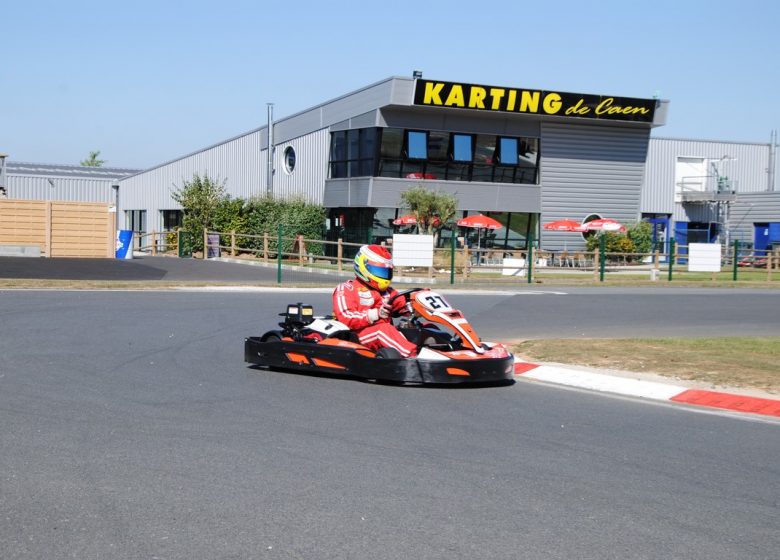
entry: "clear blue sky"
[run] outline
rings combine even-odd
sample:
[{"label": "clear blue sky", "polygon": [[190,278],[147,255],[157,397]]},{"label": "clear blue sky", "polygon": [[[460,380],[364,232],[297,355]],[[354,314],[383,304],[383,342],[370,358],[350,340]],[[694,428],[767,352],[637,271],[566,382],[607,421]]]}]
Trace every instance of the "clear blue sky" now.
[{"label": "clear blue sky", "polygon": [[390,2],[222,1],[44,2],[0,2],[0,149],[14,161],[76,164],[96,149],[109,166],[145,168],[167,161],[266,124],[266,102],[275,102],[275,117],[281,118],[382,79],[422,69],[426,78],[494,85],[649,98],[657,94],[671,101],[668,124],[652,133],[657,136],[768,143],[771,130],[780,128],[780,2],[774,0],[710,1],[512,1],[450,2],[394,0]]}]

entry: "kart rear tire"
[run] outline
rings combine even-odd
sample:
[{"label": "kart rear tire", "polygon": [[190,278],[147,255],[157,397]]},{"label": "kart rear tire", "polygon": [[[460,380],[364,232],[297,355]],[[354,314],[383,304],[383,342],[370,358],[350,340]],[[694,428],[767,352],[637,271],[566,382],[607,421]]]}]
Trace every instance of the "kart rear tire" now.
[{"label": "kart rear tire", "polygon": [[282,339],[280,335],[274,332],[270,333],[268,333],[262,338],[262,342],[278,342]]}]

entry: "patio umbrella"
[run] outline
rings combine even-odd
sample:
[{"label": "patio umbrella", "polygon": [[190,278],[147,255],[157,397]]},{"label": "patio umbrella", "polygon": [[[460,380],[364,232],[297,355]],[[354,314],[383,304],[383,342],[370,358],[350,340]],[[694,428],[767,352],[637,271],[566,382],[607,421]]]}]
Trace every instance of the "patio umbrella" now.
[{"label": "patio umbrella", "polygon": [[572,220],[564,219],[546,223],[542,226],[544,230],[552,231],[573,232],[584,232],[588,230],[584,225]]},{"label": "patio umbrella", "polygon": [[477,250],[480,250],[480,234],[482,229],[496,230],[504,227],[501,223],[494,219],[480,214],[475,214],[461,219],[456,222],[458,226],[463,227],[474,228],[478,230],[478,241]]},{"label": "patio umbrella", "polygon": [[467,227],[481,229],[487,229],[494,230],[504,227],[501,223],[494,219],[480,214],[476,214],[474,215],[468,216],[457,221],[457,225],[463,227]]},{"label": "patio umbrella", "polygon": [[622,233],[626,232],[626,227],[618,221],[610,219],[597,219],[583,224],[587,231],[597,231],[618,232]]},{"label": "patio umbrella", "polygon": [[393,225],[413,225],[417,224],[416,215],[412,214],[408,214],[399,217],[392,221]]}]

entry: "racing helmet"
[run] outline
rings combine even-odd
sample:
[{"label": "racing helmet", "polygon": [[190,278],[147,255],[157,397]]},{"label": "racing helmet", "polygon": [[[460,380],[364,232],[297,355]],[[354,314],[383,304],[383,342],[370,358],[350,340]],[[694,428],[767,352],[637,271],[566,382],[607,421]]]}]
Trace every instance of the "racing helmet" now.
[{"label": "racing helmet", "polygon": [[354,259],[355,264],[354,267],[356,277],[368,286],[383,292],[389,287],[392,279],[393,271],[392,256],[388,249],[379,245],[362,245]]}]

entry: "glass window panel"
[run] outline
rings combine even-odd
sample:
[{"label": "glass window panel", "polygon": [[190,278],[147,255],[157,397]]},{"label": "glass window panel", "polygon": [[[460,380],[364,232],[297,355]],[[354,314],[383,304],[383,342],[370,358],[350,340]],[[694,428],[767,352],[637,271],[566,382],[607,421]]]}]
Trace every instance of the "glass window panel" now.
[{"label": "glass window panel", "polygon": [[514,138],[500,138],[500,163],[503,165],[518,165],[518,139]]},{"label": "glass window panel", "polygon": [[460,181],[469,181],[469,173],[470,165],[463,163],[458,163],[450,162],[447,167],[447,180]]},{"label": "glass window panel", "polygon": [[360,129],[360,155],[361,159],[373,158],[375,155],[376,128],[373,128]]},{"label": "glass window panel", "polygon": [[509,183],[514,182],[515,167],[509,167],[499,166],[495,168],[494,178],[494,182]]},{"label": "glass window panel", "polygon": [[453,134],[453,151],[452,158],[454,161],[465,162],[472,162],[472,136],[460,134]]},{"label": "glass window panel", "polygon": [[339,131],[331,134],[331,161],[342,161],[346,160],[346,131]]},{"label": "glass window panel", "polygon": [[475,152],[474,157],[474,162],[482,164],[494,164],[495,162],[496,137],[491,135],[477,135]]},{"label": "glass window panel", "polygon": [[446,132],[431,131],[428,135],[428,160],[438,160],[442,161],[448,159],[449,138],[450,134]]},{"label": "glass window panel", "polygon": [[402,169],[402,177],[412,179],[423,179],[423,163],[419,161],[404,161]]},{"label": "glass window panel", "polygon": [[359,159],[360,155],[359,149],[360,147],[360,130],[356,129],[348,130],[348,160],[355,160]]},{"label": "glass window panel", "polygon": [[403,130],[394,128],[383,128],[381,134],[381,147],[380,152],[382,157],[395,158],[400,158],[403,144]]},{"label": "glass window panel", "polygon": [[347,177],[347,166],[346,162],[331,162],[331,178],[343,178]]},{"label": "glass window panel", "polygon": [[476,162],[473,166],[472,176],[471,181],[487,182],[493,182],[493,166],[486,164],[477,164]]},{"label": "glass window panel", "polygon": [[379,165],[378,176],[385,177],[396,177],[396,178],[400,176],[401,164],[400,160],[396,159],[380,159]]},{"label": "glass window panel", "polygon": [[349,177],[355,177],[360,176],[360,160],[352,160],[348,162],[349,170]]},{"label": "glass window panel", "polygon": [[410,159],[427,159],[427,135],[425,132],[417,131],[408,131],[407,136],[407,157]]},{"label": "glass window panel", "polygon": [[427,179],[444,179],[446,174],[447,162],[443,161],[430,162],[430,160],[426,166],[425,173]]}]

